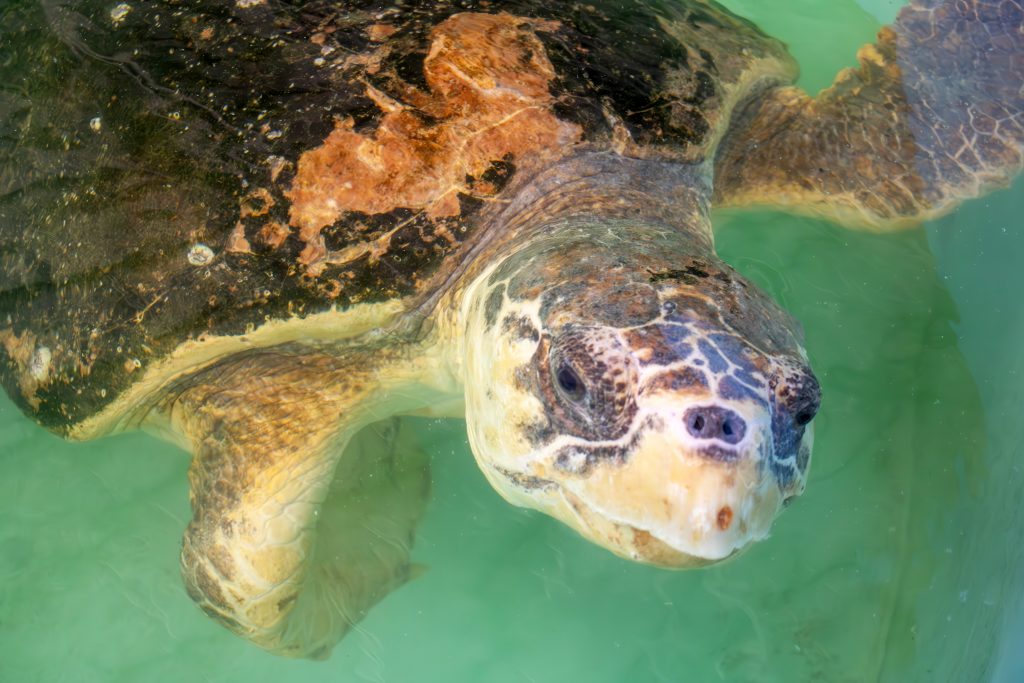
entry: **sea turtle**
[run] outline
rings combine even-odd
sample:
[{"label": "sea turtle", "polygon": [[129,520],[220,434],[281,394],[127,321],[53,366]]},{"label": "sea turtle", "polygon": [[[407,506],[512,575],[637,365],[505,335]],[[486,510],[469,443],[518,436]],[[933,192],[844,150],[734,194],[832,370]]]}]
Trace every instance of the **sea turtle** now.
[{"label": "sea turtle", "polygon": [[12,398],[41,425],[72,439],[88,439],[140,426],[161,433],[193,453],[190,477],[193,517],[185,532],[180,565],[188,592],[210,616],[260,646],[282,655],[320,657],[383,595],[409,578],[412,535],[428,495],[426,461],[391,415],[465,416],[472,450],[487,479],[510,502],[544,511],[622,557],[676,569],[723,560],[766,535],[780,507],[804,489],[820,392],[791,316],[714,255],[710,208],[770,204],[825,214],[852,226],[884,231],[934,216],[1009,179],[1022,165],[1024,94],[1022,11],[1018,0],[913,0],[828,90],[813,98],[791,86],[798,69],[782,44],[713,2],[702,0],[505,1],[247,0],[14,0],[0,10],[0,375]]}]

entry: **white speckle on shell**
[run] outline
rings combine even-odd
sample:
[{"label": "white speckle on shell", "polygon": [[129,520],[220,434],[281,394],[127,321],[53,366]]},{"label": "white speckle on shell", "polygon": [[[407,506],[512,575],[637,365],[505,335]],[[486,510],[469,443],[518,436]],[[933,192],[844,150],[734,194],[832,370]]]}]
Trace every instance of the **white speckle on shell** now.
[{"label": "white speckle on shell", "polygon": [[133,9],[128,3],[121,3],[112,8],[109,15],[111,20],[115,26],[121,23]]},{"label": "white speckle on shell", "polygon": [[102,128],[102,118],[97,116],[91,119],[89,123],[90,129],[98,134]]},{"label": "white speckle on shell", "polygon": [[196,266],[202,266],[207,265],[213,261],[215,255],[211,248],[204,244],[196,244],[191,247],[187,256],[189,264]]},{"label": "white speckle on shell", "polygon": [[44,346],[40,346],[34,352],[29,365],[29,371],[31,375],[36,381],[41,383],[46,381],[50,373],[52,357],[52,353],[48,347]]},{"label": "white speckle on shell", "polygon": [[246,9],[258,6],[264,4],[267,0],[236,0],[236,6],[242,9]]}]

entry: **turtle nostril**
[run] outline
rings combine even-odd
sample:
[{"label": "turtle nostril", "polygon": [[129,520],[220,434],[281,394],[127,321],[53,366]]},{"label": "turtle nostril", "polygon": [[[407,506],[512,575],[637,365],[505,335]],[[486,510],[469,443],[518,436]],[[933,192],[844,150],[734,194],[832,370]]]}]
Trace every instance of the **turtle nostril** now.
[{"label": "turtle nostril", "polygon": [[716,406],[705,406],[688,409],[684,417],[689,433],[697,439],[718,439],[729,444],[735,444],[741,441],[745,435],[746,427],[744,420],[737,414],[730,410]]}]

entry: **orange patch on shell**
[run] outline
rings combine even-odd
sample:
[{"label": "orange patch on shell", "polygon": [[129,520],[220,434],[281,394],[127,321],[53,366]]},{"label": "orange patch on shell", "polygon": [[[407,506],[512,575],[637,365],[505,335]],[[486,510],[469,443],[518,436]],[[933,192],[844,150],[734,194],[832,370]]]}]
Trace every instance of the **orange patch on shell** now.
[{"label": "orange patch on shell", "polygon": [[265,188],[257,188],[244,197],[241,202],[240,215],[241,218],[263,216],[269,213],[270,209],[274,206],[275,202],[270,192]]},{"label": "orange patch on shell", "polygon": [[378,23],[368,27],[367,31],[367,35],[372,42],[381,42],[385,40],[395,33],[397,30],[394,26],[382,23]]},{"label": "orange patch on shell", "polygon": [[290,233],[290,228],[277,221],[268,221],[260,230],[257,235],[258,239],[264,244],[274,250],[282,245]]},{"label": "orange patch on shell", "polygon": [[507,157],[528,158],[559,150],[582,137],[580,127],[560,120],[549,110],[552,100],[548,87],[556,72],[535,32],[555,30],[558,24],[503,14],[464,13],[455,15],[432,29],[430,49],[423,66],[429,94],[410,87],[398,95],[402,102],[368,85],[367,94],[385,114],[373,136],[356,133],[353,119],[340,120],[321,146],[300,155],[293,185],[286,194],[291,202],[290,220],[308,246],[301,260],[308,265],[323,253],[320,232],[350,210],[376,215],[400,208],[424,210],[431,220],[460,214],[459,193],[480,193],[481,188],[465,188],[465,177],[482,175],[494,163]]},{"label": "orange patch on shell", "polygon": [[244,225],[238,221],[230,234],[225,245],[225,251],[232,253],[251,253],[251,245],[245,235]]}]

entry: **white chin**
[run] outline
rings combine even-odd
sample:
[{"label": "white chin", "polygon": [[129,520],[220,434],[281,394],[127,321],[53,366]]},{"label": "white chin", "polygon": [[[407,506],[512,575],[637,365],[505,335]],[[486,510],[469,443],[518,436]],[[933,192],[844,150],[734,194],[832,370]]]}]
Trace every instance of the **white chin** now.
[{"label": "white chin", "polygon": [[558,509],[545,511],[560,519],[589,539],[624,558],[671,568],[682,568],[706,565],[727,559],[767,536],[781,505],[781,499],[777,487],[767,488],[765,497],[758,498],[748,492],[748,497],[733,504],[724,503],[711,506],[696,506],[688,510],[676,510],[669,517],[672,522],[649,515],[636,520],[618,517],[565,489],[558,489],[563,505]]}]

